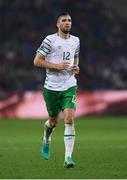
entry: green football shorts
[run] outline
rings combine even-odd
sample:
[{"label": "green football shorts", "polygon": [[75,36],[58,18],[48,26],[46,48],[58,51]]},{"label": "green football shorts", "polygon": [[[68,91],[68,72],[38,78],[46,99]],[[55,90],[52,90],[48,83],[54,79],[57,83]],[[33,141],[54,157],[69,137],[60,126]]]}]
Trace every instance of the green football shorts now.
[{"label": "green football shorts", "polygon": [[69,108],[76,109],[76,96],[77,86],[74,86],[68,89],[69,90],[61,91],[57,91],[49,90],[45,88],[44,87],[43,94],[46,104],[47,110],[50,117],[56,117],[59,113],[59,112],[64,110],[65,108]]}]

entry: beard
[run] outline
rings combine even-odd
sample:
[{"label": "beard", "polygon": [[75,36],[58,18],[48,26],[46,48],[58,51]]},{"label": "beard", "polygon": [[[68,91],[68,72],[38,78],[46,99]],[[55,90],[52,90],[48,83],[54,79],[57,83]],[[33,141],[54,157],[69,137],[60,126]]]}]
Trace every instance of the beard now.
[{"label": "beard", "polygon": [[60,29],[63,33],[67,34],[70,33],[71,29]]}]

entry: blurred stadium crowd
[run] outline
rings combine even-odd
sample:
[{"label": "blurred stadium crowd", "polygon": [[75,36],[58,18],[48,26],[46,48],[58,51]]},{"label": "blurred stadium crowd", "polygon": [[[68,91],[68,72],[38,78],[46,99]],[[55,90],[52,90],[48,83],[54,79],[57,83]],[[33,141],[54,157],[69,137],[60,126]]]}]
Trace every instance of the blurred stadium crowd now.
[{"label": "blurred stadium crowd", "polygon": [[46,35],[56,32],[55,20],[58,12],[64,11],[68,11],[72,16],[73,23],[72,34],[79,36],[81,41],[80,66],[81,70],[78,79],[79,90],[83,90],[126,89],[127,87],[127,30],[127,23],[121,20],[116,13],[106,7],[101,0],[58,0],[50,0],[49,2],[45,0],[24,0],[26,1],[18,0],[0,0],[0,91],[17,91],[22,92],[26,90],[41,90],[45,76],[45,70],[40,69],[33,67],[33,61],[37,48],[40,46],[41,42]]}]

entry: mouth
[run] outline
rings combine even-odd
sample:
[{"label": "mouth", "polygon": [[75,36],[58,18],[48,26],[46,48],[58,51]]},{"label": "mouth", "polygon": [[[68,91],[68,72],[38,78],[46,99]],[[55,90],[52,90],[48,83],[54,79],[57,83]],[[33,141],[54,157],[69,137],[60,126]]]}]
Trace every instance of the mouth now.
[{"label": "mouth", "polygon": [[71,29],[71,27],[69,26],[65,26],[60,30],[65,33],[69,33]]},{"label": "mouth", "polygon": [[70,26],[65,26],[66,29],[70,29]]}]

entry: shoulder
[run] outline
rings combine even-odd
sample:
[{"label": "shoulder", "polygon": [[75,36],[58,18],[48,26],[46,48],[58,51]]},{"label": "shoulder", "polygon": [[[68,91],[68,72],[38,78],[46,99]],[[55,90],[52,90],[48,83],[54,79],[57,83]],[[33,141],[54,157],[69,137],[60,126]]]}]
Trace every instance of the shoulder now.
[{"label": "shoulder", "polygon": [[81,42],[80,41],[79,37],[72,35],[70,35],[72,40],[76,42],[77,43]]},{"label": "shoulder", "polygon": [[55,33],[53,34],[47,35],[45,39],[49,40],[50,43],[54,42],[56,40],[57,36],[57,34]]}]

